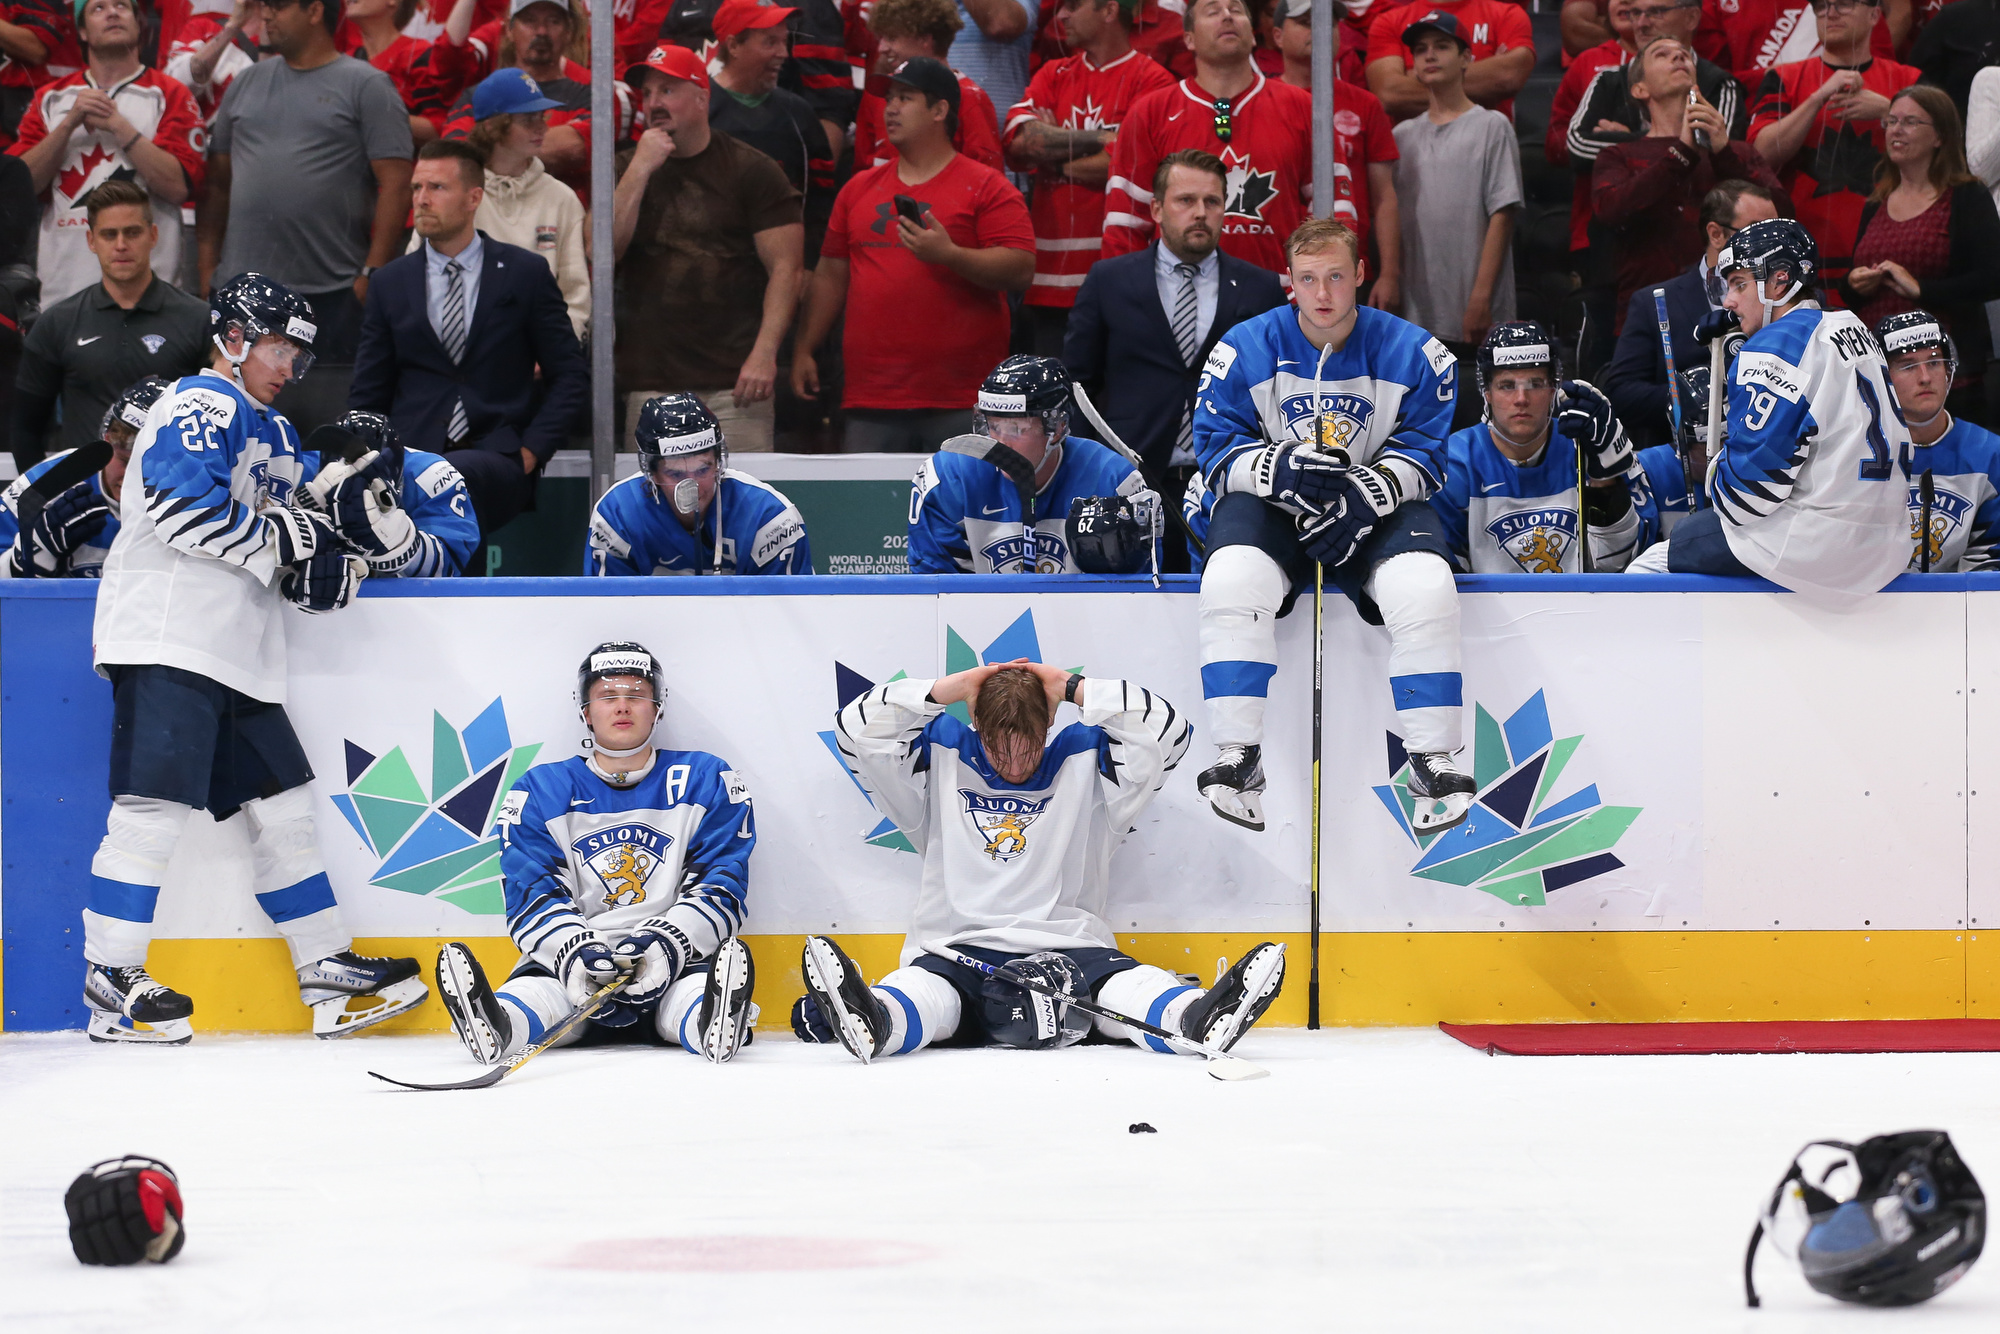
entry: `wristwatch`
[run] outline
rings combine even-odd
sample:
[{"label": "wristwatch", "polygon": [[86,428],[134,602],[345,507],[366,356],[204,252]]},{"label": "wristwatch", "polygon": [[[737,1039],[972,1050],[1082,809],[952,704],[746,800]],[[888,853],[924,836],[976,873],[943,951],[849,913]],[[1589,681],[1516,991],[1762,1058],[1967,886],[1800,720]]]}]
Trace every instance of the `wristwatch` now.
[{"label": "wristwatch", "polygon": [[1068,678],[1065,686],[1064,700],[1071,703],[1078,703],[1077,695],[1083,684],[1085,679],[1081,673],[1072,673]]},{"label": "wristwatch", "polygon": [[361,270],[359,276],[364,279],[371,278],[373,273],[377,271],[379,266],[364,265]]}]

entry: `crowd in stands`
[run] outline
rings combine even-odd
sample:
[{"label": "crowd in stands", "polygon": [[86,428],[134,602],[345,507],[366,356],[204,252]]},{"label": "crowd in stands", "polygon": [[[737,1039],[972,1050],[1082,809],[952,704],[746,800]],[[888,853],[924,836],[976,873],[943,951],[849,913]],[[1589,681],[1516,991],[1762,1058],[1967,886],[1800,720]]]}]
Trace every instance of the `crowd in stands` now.
[{"label": "crowd in stands", "polygon": [[[1360,237],[1364,302],[1420,325],[1458,360],[1456,428],[1494,411],[1470,371],[1494,325],[1534,319],[1553,333],[1572,372],[1602,386],[1636,444],[1667,442],[1668,375],[1655,313],[1661,290],[1677,366],[1707,363],[1693,327],[1723,299],[1715,261],[1736,230],[1762,217],[1796,217],[1818,243],[1829,297],[1870,324],[1919,308],[1934,314],[1957,348],[1947,402],[1956,418],[1999,425],[2000,211],[2000,6],[1981,0],[1565,0],[1537,11],[1513,0],[1335,0],[1334,199],[1312,199],[1311,0],[634,0],[615,9],[614,125],[593,125],[586,0],[0,0],[0,442],[21,469],[101,435],[107,411],[135,381],[192,374],[209,364],[207,293],[246,271],[284,285],[312,307],[314,372],[278,398],[303,435],[354,410],[383,415],[408,444],[452,462],[488,535],[524,509],[554,452],[591,428],[587,344],[612,338],[621,447],[638,450],[647,403],[691,394],[734,451],[930,452],[977,427],[979,386],[1010,353],[1058,359],[1096,407],[1089,434],[1109,424],[1171,512],[1192,478],[1190,403],[1207,353],[1232,325],[1287,301],[1285,241],[1309,215],[1328,212]],[[591,328],[589,209],[610,207],[616,278],[611,331]],[[589,197],[594,135],[614,138],[618,184],[609,200]]]}]

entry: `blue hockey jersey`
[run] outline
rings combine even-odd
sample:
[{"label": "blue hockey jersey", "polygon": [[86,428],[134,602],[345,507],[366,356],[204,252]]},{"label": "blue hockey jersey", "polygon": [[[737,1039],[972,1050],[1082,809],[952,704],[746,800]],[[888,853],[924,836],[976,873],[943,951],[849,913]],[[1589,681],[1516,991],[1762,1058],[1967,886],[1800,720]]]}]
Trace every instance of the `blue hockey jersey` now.
[{"label": "blue hockey jersey", "polygon": [[1409,322],[1370,307],[1357,308],[1354,328],[1340,351],[1316,349],[1300,329],[1296,310],[1285,305],[1235,325],[1212,349],[1197,390],[1193,424],[1194,449],[1211,491],[1250,490],[1248,472],[1255,452],[1268,442],[1314,439],[1326,446],[1346,450],[1354,463],[1378,463],[1396,476],[1406,499],[1425,499],[1443,483],[1445,446],[1456,398],[1456,360],[1443,343]]},{"label": "blue hockey jersey", "polygon": [[[968,456],[940,451],[926,460],[913,479],[908,530],[908,560],[911,573],[1024,573],[1023,509],[1017,487],[996,466]],[[1078,573],[1067,547],[1066,524],[1072,499],[1080,497],[1151,495],[1142,476],[1126,458],[1095,440],[1070,435],[1061,442],[1063,457],[1036,499],[1034,573]]]},{"label": "blue hockey jersey", "polygon": [[[1930,445],[1913,447],[1907,492],[1913,550],[1907,569],[1920,569],[1918,542],[1928,540],[1930,547],[1929,569],[1934,572],[1992,569],[1996,563],[1993,547],[2000,521],[2000,436],[1979,426],[1955,418],[1943,436]],[[1933,495],[1927,535],[1924,528],[1919,477],[1927,469],[1933,474]]]},{"label": "blue hockey jersey", "polygon": [[782,493],[754,476],[725,468],[717,487],[716,498],[693,531],[685,528],[651,478],[640,472],[609,489],[593,510],[583,573],[602,576],[693,575],[709,572],[714,565],[716,513],[720,511],[722,530],[722,573],[752,575],[809,575],[813,573],[809,541],[801,513]]},{"label": "blue hockey jersey", "polygon": [[681,930],[704,958],[740,929],[744,919],[749,857],[756,839],[750,795],[744,781],[719,758],[706,752],[659,750],[648,770],[629,787],[613,786],[581,756],[534,767],[521,777],[505,797],[495,821],[503,842],[501,861],[508,929],[521,951],[551,968],[565,939],[586,929],[613,946],[647,919],[664,916]]},{"label": "blue hockey jersey", "polygon": [[[400,503],[417,529],[419,549],[395,575],[407,578],[463,575],[481,541],[478,523],[462,474],[439,454],[406,448]],[[317,478],[322,462],[314,451],[304,453],[305,481]]]},{"label": "blue hockey jersey", "polygon": [[1639,451],[1636,457],[1640,468],[1644,472],[1647,488],[1646,503],[1641,511],[1637,549],[1642,552],[1657,542],[1664,540],[1678,522],[1692,512],[1689,501],[1686,472],[1680,455],[1672,445],[1658,445]]},{"label": "blue hockey jersey", "polygon": [[[1575,444],[1554,429],[1537,460],[1518,465],[1501,452],[1483,422],[1452,434],[1447,443],[1445,484],[1430,499],[1463,570],[1473,573],[1582,573],[1578,502],[1579,470]],[[1614,524],[1589,528],[1590,571],[1621,571],[1634,555],[1646,490],[1644,474],[1634,466],[1625,481],[1632,504]]]},{"label": "blue hockey jersey", "polygon": [[[71,451],[64,451],[32,466],[0,494],[0,547],[11,547],[19,533],[18,508],[21,495]],[[72,553],[67,574],[72,577],[99,577],[104,560],[120,528],[117,503],[113,502],[104,527],[97,536]],[[102,475],[98,474],[76,484],[72,491],[82,488],[103,496]],[[11,578],[12,562],[0,558],[0,579]]]}]

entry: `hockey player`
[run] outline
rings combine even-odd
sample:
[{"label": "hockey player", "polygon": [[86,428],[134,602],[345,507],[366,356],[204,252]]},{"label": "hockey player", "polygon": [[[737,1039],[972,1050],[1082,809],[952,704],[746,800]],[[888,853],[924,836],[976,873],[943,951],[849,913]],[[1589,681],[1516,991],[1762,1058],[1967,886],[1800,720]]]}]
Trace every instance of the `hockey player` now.
[{"label": "hockey player", "polygon": [[284,603],[315,613],[344,607],[366,571],[323,517],[297,505],[302,455],[293,425],[268,407],[282,388],[310,368],[316,327],[305,300],[258,274],[244,274],[219,287],[211,296],[212,367],[178,382],[153,405],[137,438],[120,505],[121,528],[105,561],[94,621],[95,666],[114,686],[108,831],[92,862],[88,905],[83,914],[89,1035],[99,1041],[185,1043],[191,1036],[192,1000],[152,979],[145,968],[159,886],[192,809],[205,808],[219,821],[243,811],[248,824],[257,900],[287,942],[316,1037],[349,1036],[414,1007],[427,994],[414,961],[356,955],[318,852],[308,784],[314,776],[285,712]]},{"label": "hockey player", "polygon": [[808,535],[800,512],[783,494],[754,476],[728,468],[726,440],[717,420],[697,395],[680,393],[646,399],[636,429],[640,470],[609,489],[592,512],[584,574],[603,576],[684,575],[704,574],[813,575]]},{"label": "hockey player", "polygon": [[36,464],[0,494],[0,541],[9,544],[8,558],[0,564],[0,578],[97,577],[120,526],[116,511],[137,433],[153,403],[170,388],[164,380],[150,375],[125,390],[107,411],[101,425],[101,438],[112,447],[112,455],[98,474],[77,483],[46,502],[32,528],[23,531],[18,520],[20,503],[25,492],[69,455],[69,450]]},{"label": "hockey player", "polygon": [[387,417],[356,409],[314,432],[306,444],[315,446],[329,430],[352,452],[356,447],[364,451],[351,462],[325,458],[308,450],[303,500],[325,515],[352,553],[366,561],[371,577],[433,577],[462,575],[481,541],[477,519],[462,474],[439,454],[405,449]]},{"label": "hockey player", "polygon": [[1200,601],[1202,685],[1219,760],[1196,779],[1218,816],[1253,830],[1263,829],[1261,747],[1265,701],[1276,666],[1276,620],[1314,586],[1313,562],[1324,565],[1327,582],[1353,600],[1366,623],[1387,625],[1390,638],[1390,693],[1409,758],[1418,830],[1442,830],[1461,821],[1470,807],[1476,785],[1451,759],[1462,743],[1459,608],[1443,526],[1424,500],[1441,485],[1456,388],[1456,361],[1443,344],[1414,325],[1355,301],[1363,274],[1354,233],[1329,219],[1312,219],[1293,232],[1287,243],[1296,302],[1236,325],[1212,349],[1196,394],[1193,442],[1213,499]]},{"label": "hockey player", "polygon": [[712,753],[658,749],[652,741],[666,693],[661,665],[643,644],[607,641],[591,651],[578,668],[576,698],[592,753],[529,769],[505,797],[499,815],[508,928],[523,955],[497,993],[469,949],[455,942],[442,947],[437,965],[439,992],[459,1036],[476,1060],[490,1065],[526,1048],[623,972],[627,984],[565,1043],[593,1038],[677,1044],[717,1062],[731,1058],[754,1020],[752,958],[736,934],[744,919],[749,857],[756,840],[750,794],[742,778]]},{"label": "hockey player", "polygon": [[1013,452],[1008,461],[1022,477],[1032,471],[1034,552],[1027,551],[1023,486],[1000,467],[947,447],[927,458],[913,480],[907,546],[911,573],[1076,573],[1081,568],[1065,542],[1065,525],[1073,499],[1092,496],[1127,496],[1157,524],[1160,503],[1132,462],[1097,441],[1069,434],[1072,379],[1056,358],[1014,354],[1001,362],[980,386],[974,423],[979,435]]},{"label": "hockey player", "polygon": [[[955,1045],[1066,1046],[1085,1037],[1090,1024],[1078,1013],[929,952],[926,946],[945,946],[1226,1050],[1261,1016],[1283,984],[1283,948],[1266,942],[1252,949],[1206,993],[1120,952],[1104,915],[1112,854],[1185,751],[1192,729],[1170,703],[1127,681],[1084,676],[1022,659],[928,680],[897,680],[854,699],[836,717],[837,746],[857,780],[923,856],[922,884],[898,969],[870,988],[846,954],[827,937],[808,936],[802,966],[809,993],[794,1007],[793,1028],[803,1041],[839,1042],[862,1061],[953,1040]],[[1098,1031],[1161,1052],[1164,1042],[1099,1019]],[[1056,710],[1065,699],[1079,707],[1082,719],[1049,736]],[[960,701],[969,706],[973,729],[945,711]]]},{"label": "hockey player", "polygon": [[1851,312],[1821,308],[1818,249],[1810,233],[1795,220],[1771,219],[1751,223],[1736,233],[1716,265],[1726,285],[1724,308],[1701,317],[1696,336],[1707,343],[1740,327],[1748,337],[1728,371],[1726,438],[1708,465],[1707,506],[1673,527],[1665,565],[1670,572],[1763,577],[1830,608],[1850,607],[1888,583],[1906,565],[1908,532],[1902,469],[1911,437],[1890,395],[1883,356],[1866,328]]},{"label": "hockey player", "polygon": [[1911,533],[1914,549],[1906,569],[1939,572],[1985,569],[1995,565],[1993,545],[2000,516],[2000,437],[1978,425],[1955,418],[1943,405],[1959,366],[1956,344],[1932,314],[1920,309],[1885,318],[1872,331],[1888,363],[1888,378],[1914,446],[1907,470]]},{"label": "hockey player", "polygon": [[[1464,570],[1474,573],[1572,573],[1620,570],[1631,559],[1640,528],[1646,481],[1634,462],[1634,451],[1607,398],[1587,381],[1563,381],[1560,349],[1539,323],[1523,321],[1495,325],[1477,352],[1476,379],[1486,409],[1481,423],[1452,434],[1447,443],[1445,483],[1430,499]],[[1589,561],[1583,563],[1579,529],[1579,484],[1586,479],[1582,518],[1588,521]]]}]

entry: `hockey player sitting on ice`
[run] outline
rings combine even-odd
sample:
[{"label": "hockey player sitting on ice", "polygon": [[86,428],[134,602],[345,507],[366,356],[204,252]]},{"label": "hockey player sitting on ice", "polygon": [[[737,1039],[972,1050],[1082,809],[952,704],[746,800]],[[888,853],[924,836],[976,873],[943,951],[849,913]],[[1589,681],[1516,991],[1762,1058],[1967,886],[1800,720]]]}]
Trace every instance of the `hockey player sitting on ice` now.
[{"label": "hockey player sitting on ice", "polygon": [[[1076,573],[1085,569],[1068,548],[1065,527],[1074,500],[1090,497],[1129,497],[1157,534],[1160,515],[1158,500],[1132,462],[1102,443],[1070,434],[1071,378],[1059,360],[1022,354],[1008,357],[989,374],[978,392],[974,435],[954,437],[925,462],[913,480],[907,549],[911,573]],[[1028,553],[1025,532],[1031,524],[1035,551]]]},{"label": "hockey player sitting on ice", "polygon": [[[1087,1000],[1227,1050],[1269,1006],[1283,982],[1283,947],[1259,944],[1206,993],[1119,952],[1105,915],[1112,855],[1187,748],[1191,726],[1169,702],[1136,685],[1018,660],[937,679],[894,681],[856,698],[836,715],[837,745],[860,784],[923,856],[922,884],[898,968],[871,989],[834,941],[809,936],[802,965],[809,992],[794,1008],[793,1029],[804,1041],[839,1042],[862,1061],[942,1043],[1042,1048],[1079,1042],[1090,1028],[1083,1014],[929,952],[926,946],[947,946]],[[1166,1044],[1100,1018],[1099,1031],[1164,1053]],[[1082,720],[1048,735],[1063,700],[1079,706]],[[973,729],[945,711],[957,701],[969,705]]]},{"label": "hockey player sitting on ice", "polygon": [[113,684],[108,831],[94,858],[83,924],[89,1035],[96,1040],[183,1043],[191,1037],[192,1000],[152,979],[145,968],[157,896],[168,863],[194,808],[223,821],[242,811],[248,827],[257,901],[287,942],[316,1036],[340,1038],[416,1006],[427,994],[414,961],[355,955],[317,848],[309,789],[313,773],[283,708],[286,681],[285,602],[312,614],[345,607],[365,572],[324,517],[298,505],[303,461],[295,429],[268,405],[312,363],[313,310],[301,297],[255,273],[220,285],[211,298],[212,367],[175,383],[151,408],[136,441],[121,497],[121,528],[105,560],[94,622],[95,665]]},{"label": "hockey player sitting on ice", "polygon": [[1831,609],[1851,606],[1883,587],[1907,565],[1909,533],[1903,465],[1911,437],[1890,395],[1884,359],[1868,329],[1850,311],[1821,308],[1818,249],[1809,231],[1792,219],[1751,222],[1735,234],[1716,265],[1726,287],[1723,309],[1701,317],[1696,338],[1708,343],[1740,327],[1748,337],[1728,370],[1725,437],[1708,467],[1702,508],[1634,562],[1631,571],[1764,577]]},{"label": "hockey player sitting on ice", "polygon": [[[1559,347],[1541,324],[1523,321],[1495,325],[1476,354],[1476,380],[1486,406],[1483,422],[1452,434],[1447,443],[1445,484],[1430,499],[1464,570],[1473,573],[1572,573],[1621,570],[1633,555],[1645,498],[1645,476],[1635,465],[1633,449],[1606,396],[1586,381],[1563,381]],[[1579,490],[1591,557],[1583,563],[1579,527]]]},{"label": "hockey player sitting on ice", "polygon": [[1914,445],[1905,475],[1913,552],[1906,568],[1911,571],[1956,572],[1992,568],[1996,562],[1993,547],[2000,518],[2000,437],[1978,425],[1955,418],[1943,405],[1960,367],[1955,343],[1932,314],[1920,308],[1879,321],[1872,331],[1887,360],[1889,381]]},{"label": "hockey player sitting on ice", "polygon": [[112,447],[112,454],[99,473],[79,481],[45,503],[37,520],[25,530],[19,525],[19,507],[24,493],[73,452],[66,451],[32,466],[0,495],[0,541],[9,547],[8,557],[0,562],[0,578],[98,577],[105,557],[120,528],[116,510],[137,434],[151,406],[169,387],[166,381],[150,375],[125,390],[107,411],[101,426],[101,438]]},{"label": "hockey player sitting on ice", "polygon": [[636,429],[640,470],[609,489],[592,512],[584,574],[620,576],[719,574],[810,575],[814,573],[805,525],[799,510],[781,493],[755,476],[728,468],[726,441],[718,421],[696,394],[678,393],[645,400]]},{"label": "hockey player sitting on ice", "polygon": [[456,1031],[475,1059],[488,1064],[516,1055],[621,974],[626,985],[563,1042],[633,1041],[681,1046],[717,1062],[730,1059],[754,1022],[752,957],[735,934],[743,921],[749,857],[756,840],[750,795],[742,778],[712,753],[658,749],[651,743],[666,693],[661,665],[642,644],[610,641],[592,650],[578,669],[576,695],[592,753],[529,769],[505,797],[499,815],[507,922],[522,957],[496,993],[466,946],[449,942],[437,958],[438,989]]},{"label": "hockey player sitting on ice", "polygon": [[[304,500],[326,516],[352,552],[366,561],[371,577],[433,577],[462,575],[479,543],[479,527],[462,474],[439,454],[406,449],[387,417],[357,409],[314,431],[306,442]],[[347,457],[324,457],[336,444]]]},{"label": "hockey player sitting on ice", "polygon": [[1409,760],[1414,824],[1424,833],[1448,828],[1466,817],[1475,784],[1451,759],[1462,743],[1459,608],[1444,528],[1425,501],[1441,485],[1456,386],[1456,361],[1443,344],[1417,326],[1356,301],[1363,269],[1354,232],[1328,219],[1301,223],[1287,241],[1296,307],[1283,306],[1236,325],[1212,349],[1196,392],[1193,442],[1212,497],[1200,599],[1201,674],[1218,761],[1195,780],[1218,816],[1253,830],[1263,830],[1261,747],[1265,703],[1276,667],[1276,620],[1314,590],[1314,563],[1324,566],[1326,582],[1353,600],[1364,621],[1389,628],[1389,691]]}]

